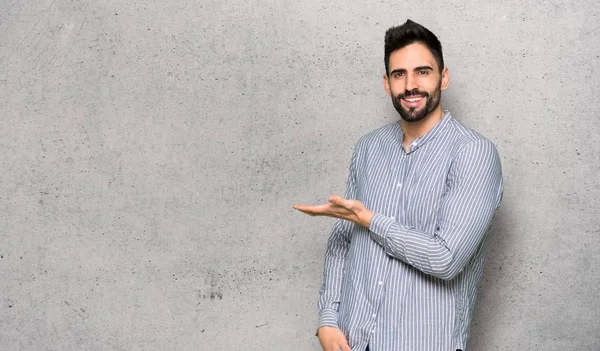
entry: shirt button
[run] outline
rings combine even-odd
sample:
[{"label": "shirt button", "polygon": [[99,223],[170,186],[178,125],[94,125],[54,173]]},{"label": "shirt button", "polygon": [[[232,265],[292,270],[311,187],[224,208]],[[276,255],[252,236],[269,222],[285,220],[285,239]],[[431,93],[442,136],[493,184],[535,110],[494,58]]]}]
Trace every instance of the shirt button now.
[{"label": "shirt button", "polygon": [[395,220],[395,217],[393,216],[389,217],[394,220]]},{"label": "shirt button", "polygon": [[402,185],[402,183],[397,183],[397,187],[401,187]]},{"label": "shirt button", "polygon": [[383,285],[383,281],[379,281],[378,284],[379,285],[381,285],[379,286]]},{"label": "shirt button", "polygon": [[374,329],[370,332],[375,333],[375,329]]},{"label": "shirt button", "polygon": [[372,318],[376,318],[376,314],[372,314]]}]

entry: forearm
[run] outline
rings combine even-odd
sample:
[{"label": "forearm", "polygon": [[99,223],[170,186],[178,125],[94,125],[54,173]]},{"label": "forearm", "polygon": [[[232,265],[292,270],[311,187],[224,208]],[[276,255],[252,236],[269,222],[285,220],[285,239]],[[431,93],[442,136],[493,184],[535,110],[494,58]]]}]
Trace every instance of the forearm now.
[{"label": "forearm", "polygon": [[[375,215],[371,221],[370,232],[373,239],[385,250],[387,254],[408,264],[427,274],[446,280],[452,279],[461,272],[484,237],[493,216],[493,212],[484,218],[480,218],[477,225],[466,228],[455,228],[454,230],[463,232],[449,232],[453,229],[437,232],[433,235],[411,228],[402,225],[393,219],[379,214]],[[456,241],[457,245],[445,242],[444,237],[460,237],[464,239]]]},{"label": "forearm", "polygon": [[[338,262],[334,263],[329,259],[326,264],[332,264],[332,269],[328,269],[324,275],[324,281],[320,292],[320,296],[318,301],[319,315],[319,320],[317,328],[324,326],[338,327],[338,314],[341,292],[341,287],[344,273],[343,262]],[[334,269],[338,270],[340,271],[334,271]]]},{"label": "forearm", "polygon": [[335,224],[328,242],[325,258],[323,285],[320,290],[320,295],[318,303],[319,313],[319,323],[318,327],[325,326],[333,326],[337,327],[338,312],[345,269],[347,256],[350,242],[348,236],[350,232],[352,224],[347,221],[338,219]]}]

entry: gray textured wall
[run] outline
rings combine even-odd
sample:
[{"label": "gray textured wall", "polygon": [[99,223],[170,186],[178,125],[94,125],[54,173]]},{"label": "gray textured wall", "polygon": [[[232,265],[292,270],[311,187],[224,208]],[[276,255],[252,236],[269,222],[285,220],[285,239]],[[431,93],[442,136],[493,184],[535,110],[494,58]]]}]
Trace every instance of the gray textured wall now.
[{"label": "gray textured wall", "polygon": [[293,202],[320,203],[331,193],[343,193],[352,144],[364,133],[398,118],[382,88],[384,30],[409,18],[426,25],[441,38],[452,79],[443,103],[459,120],[494,140],[502,156],[506,187],[503,205],[496,217],[470,345],[472,350],[600,350],[600,258],[600,122],[600,48],[600,6],[597,1],[444,1],[291,1],[187,0],[177,1],[5,0],[0,2],[0,342],[3,350],[319,350],[314,331],[325,244],[334,220],[308,217],[292,210]]}]

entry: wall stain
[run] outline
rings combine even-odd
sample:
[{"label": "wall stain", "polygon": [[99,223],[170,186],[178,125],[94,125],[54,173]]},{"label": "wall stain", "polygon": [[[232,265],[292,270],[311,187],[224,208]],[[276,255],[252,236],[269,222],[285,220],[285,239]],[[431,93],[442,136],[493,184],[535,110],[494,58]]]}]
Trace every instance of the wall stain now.
[{"label": "wall stain", "polygon": [[200,305],[203,299],[204,300],[209,299],[214,301],[215,300],[222,300],[223,298],[223,294],[221,290],[219,289],[211,289],[203,293],[201,290],[195,290],[196,292],[197,305]]}]

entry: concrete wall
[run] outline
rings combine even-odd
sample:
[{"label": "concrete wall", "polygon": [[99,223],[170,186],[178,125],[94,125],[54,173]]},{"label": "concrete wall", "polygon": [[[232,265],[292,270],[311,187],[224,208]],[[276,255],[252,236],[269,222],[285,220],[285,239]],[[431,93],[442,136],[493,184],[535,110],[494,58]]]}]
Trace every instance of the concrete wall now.
[{"label": "concrete wall", "polygon": [[0,342],[2,350],[319,350],[314,332],[325,245],[333,219],[307,217],[291,209],[293,202],[320,203],[331,193],[343,193],[351,150],[360,135],[398,118],[382,88],[384,31],[410,18],[427,26],[441,38],[453,81],[442,102],[461,121],[492,139],[501,153],[506,187],[503,205],[495,220],[470,346],[472,350],[600,350],[600,229],[600,122],[600,47],[600,6],[597,1],[306,1],[183,0],[179,1],[4,0],[0,2]]}]

